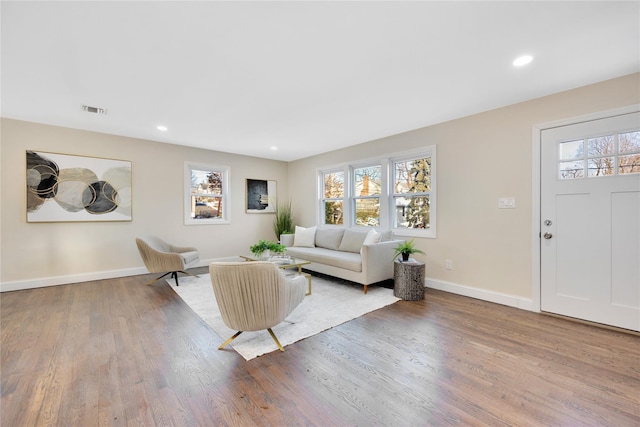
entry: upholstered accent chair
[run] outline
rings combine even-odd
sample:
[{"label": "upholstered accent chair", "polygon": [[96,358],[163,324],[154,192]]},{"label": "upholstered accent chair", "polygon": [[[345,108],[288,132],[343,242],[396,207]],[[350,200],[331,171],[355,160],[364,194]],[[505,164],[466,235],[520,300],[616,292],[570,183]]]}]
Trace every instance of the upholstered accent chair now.
[{"label": "upholstered accent chair", "polygon": [[179,286],[178,279],[178,273],[196,276],[185,271],[189,267],[195,265],[199,260],[199,253],[197,249],[193,247],[181,247],[170,244],[155,236],[149,236],[136,238],[136,243],[141,257],[147,269],[151,273],[165,273],[146,284],[150,285],[169,274],[174,278],[177,286]]},{"label": "upholstered accent chair", "polygon": [[284,350],[271,328],[282,322],[303,300],[307,289],[307,280],[303,275],[288,276],[273,263],[266,261],[244,262],[213,262],[209,267],[212,284],[216,300],[223,320],[226,326],[238,331],[217,348],[221,350],[244,331],[257,331],[266,329],[274,340],[280,351]]}]

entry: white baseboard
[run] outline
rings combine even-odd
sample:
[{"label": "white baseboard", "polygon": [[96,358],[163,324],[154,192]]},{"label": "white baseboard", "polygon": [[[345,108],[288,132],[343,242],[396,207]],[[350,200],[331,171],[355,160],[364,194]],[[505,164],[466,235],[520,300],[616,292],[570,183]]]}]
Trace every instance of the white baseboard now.
[{"label": "white baseboard", "polygon": [[425,283],[426,287],[441,290],[452,293],[478,299],[530,311],[535,311],[532,299],[481,289],[435,279],[426,278]]},{"label": "white baseboard", "polygon": [[129,269],[95,272],[81,274],[33,279],[0,283],[0,292],[5,292],[29,289],[78,283],[91,281],[145,274],[149,272],[143,267]]},{"label": "white baseboard", "polygon": [[[0,292],[6,292],[62,285],[80,283],[90,281],[100,280],[139,275],[148,274],[148,270],[144,267],[137,267],[128,269],[104,271],[53,277],[48,277],[7,282],[0,283]],[[194,267],[208,266],[213,260],[202,260]]]},{"label": "white baseboard", "polygon": [[[0,292],[5,292],[77,283],[146,274],[149,272],[143,267],[137,267],[128,269],[106,271],[72,275],[33,279],[0,283]],[[530,299],[502,293],[475,288],[445,281],[427,278],[425,281],[425,286],[431,288],[509,306],[531,311],[535,311],[533,305],[533,301]],[[233,260],[237,260],[231,258],[227,259],[216,259],[200,260],[196,267],[208,266],[212,261]]]}]

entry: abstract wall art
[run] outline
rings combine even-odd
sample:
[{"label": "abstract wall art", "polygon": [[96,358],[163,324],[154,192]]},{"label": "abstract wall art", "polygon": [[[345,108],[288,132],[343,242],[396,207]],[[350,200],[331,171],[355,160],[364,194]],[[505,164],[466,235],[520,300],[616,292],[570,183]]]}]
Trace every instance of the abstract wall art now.
[{"label": "abstract wall art", "polygon": [[277,185],[276,181],[270,180],[266,180],[246,179],[246,213],[276,213],[277,189]]},{"label": "abstract wall art", "polygon": [[26,151],[26,202],[27,222],[119,221],[132,221],[132,170],[130,161],[116,160],[44,152]]}]

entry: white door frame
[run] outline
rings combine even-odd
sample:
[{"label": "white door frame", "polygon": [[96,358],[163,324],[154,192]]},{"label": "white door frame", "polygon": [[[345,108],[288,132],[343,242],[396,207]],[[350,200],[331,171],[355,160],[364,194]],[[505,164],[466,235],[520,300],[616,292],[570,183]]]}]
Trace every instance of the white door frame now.
[{"label": "white door frame", "polygon": [[532,298],[531,311],[540,312],[541,302],[541,259],[540,246],[541,218],[540,214],[541,204],[541,177],[540,173],[541,161],[541,132],[546,129],[575,124],[635,112],[640,111],[640,103],[628,106],[564,119],[551,122],[542,123],[534,125],[532,131],[532,157],[533,161],[532,170],[532,229],[531,233],[532,251]]}]

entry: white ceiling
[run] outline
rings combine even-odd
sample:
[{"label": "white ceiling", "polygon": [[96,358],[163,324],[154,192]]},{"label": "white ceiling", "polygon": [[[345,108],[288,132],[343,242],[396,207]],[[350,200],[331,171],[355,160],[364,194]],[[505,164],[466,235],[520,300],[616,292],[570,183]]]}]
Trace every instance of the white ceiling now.
[{"label": "white ceiling", "polygon": [[[289,161],[640,71],[640,1],[556,2],[395,2],[219,2],[153,1],[131,2],[49,2],[1,1],[1,112],[4,117]],[[527,67],[516,68],[511,65],[516,56],[527,53],[536,57]],[[107,109],[107,115],[90,114],[81,110],[83,104]],[[168,132],[157,131],[158,124],[168,126]]]}]

